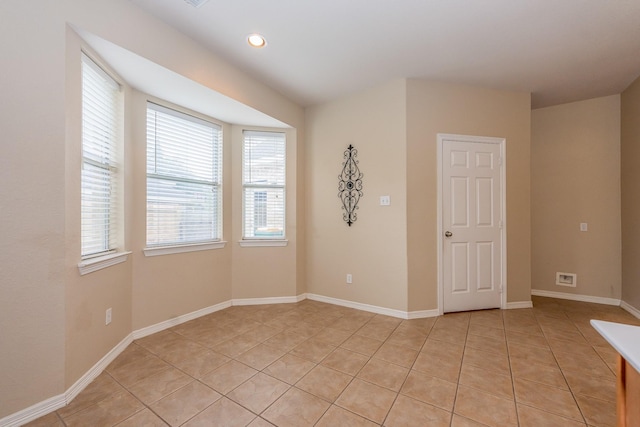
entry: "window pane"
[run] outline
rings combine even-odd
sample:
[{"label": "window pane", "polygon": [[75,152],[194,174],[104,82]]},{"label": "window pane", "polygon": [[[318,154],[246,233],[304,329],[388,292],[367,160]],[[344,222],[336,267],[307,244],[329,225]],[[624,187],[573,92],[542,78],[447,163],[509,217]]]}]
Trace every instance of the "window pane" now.
[{"label": "window pane", "polygon": [[285,139],[284,134],[272,132],[253,132],[245,131],[244,140],[244,148],[243,153],[244,159],[243,180],[244,184],[263,185],[285,185]]},{"label": "window pane", "polygon": [[102,253],[111,249],[109,243],[111,224],[111,200],[112,194],[111,183],[112,179],[110,170],[89,164],[85,164],[82,170],[81,181],[81,219],[82,255]]},{"label": "window pane", "polygon": [[284,132],[243,131],[243,237],[254,239],[281,239],[285,237],[285,182],[286,160],[286,141]]},{"label": "window pane", "polygon": [[152,126],[148,127],[148,140],[153,141],[149,146],[152,155],[148,156],[148,172],[161,175],[193,179],[211,182],[217,181],[217,172],[215,167],[218,163],[218,152],[213,145],[217,143],[219,128],[212,128],[213,124],[204,125],[170,115],[163,112],[150,110]]},{"label": "window pane", "polygon": [[82,60],[82,152],[83,162],[81,176],[81,253],[83,258],[99,255],[117,249],[117,181],[118,175],[117,148],[120,131],[119,122],[121,97],[119,85],[90,59],[84,54]]},{"label": "window pane", "polygon": [[217,213],[218,187],[206,184],[192,183],[153,178],[149,177],[147,181],[147,241],[158,245],[208,241],[220,238],[217,234],[218,227],[215,213]]},{"label": "window pane", "polygon": [[219,126],[149,102],[147,113],[147,242],[149,246],[195,243],[221,239],[221,165],[222,153],[221,130]]},{"label": "window pane", "polygon": [[253,195],[254,201],[253,209],[254,225],[255,229],[262,229],[267,227],[267,191],[254,191]]},{"label": "window pane", "polygon": [[244,193],[245,221],[244,238],[284,238],[284,188],[245,188]]}]

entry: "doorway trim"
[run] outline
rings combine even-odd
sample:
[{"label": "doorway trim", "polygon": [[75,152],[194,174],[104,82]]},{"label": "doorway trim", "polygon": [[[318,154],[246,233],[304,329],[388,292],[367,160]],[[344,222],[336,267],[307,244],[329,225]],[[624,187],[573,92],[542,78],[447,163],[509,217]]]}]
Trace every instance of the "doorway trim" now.
[{"label": "doorway trim", "polygon": [[443,166],[442,161],[443,145],[446,140],[452,140],[462,142],[499,144],[500,148],[500,176],[501,182],[500,191],[502,231],[500,243],[502,247],[501,254],[501,305],[501,309],[507,309],[507,238],[506,193],[507,182],[506,179],[506,139],[502,138],[438,133],[437,136],[437,276],[438,286],[437,290],[438,304],[438,311],[439,315],[444,315],[444,293],[443,270],[443,251],[444,247],[442,210],[443,208],[443,184],[442,180]]}]

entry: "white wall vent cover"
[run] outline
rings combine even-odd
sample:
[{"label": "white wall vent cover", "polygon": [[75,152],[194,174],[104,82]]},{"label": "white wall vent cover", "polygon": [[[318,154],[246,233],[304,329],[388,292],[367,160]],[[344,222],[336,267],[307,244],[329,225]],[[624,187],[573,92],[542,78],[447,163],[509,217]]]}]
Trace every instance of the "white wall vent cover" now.
[{"label": "white wall vent cover", "polygon": [[557,272],[556,275],[556,285],[562,286],[575,287],[576,287],[577,277],[577,275],[573,273],[569,273]]}]

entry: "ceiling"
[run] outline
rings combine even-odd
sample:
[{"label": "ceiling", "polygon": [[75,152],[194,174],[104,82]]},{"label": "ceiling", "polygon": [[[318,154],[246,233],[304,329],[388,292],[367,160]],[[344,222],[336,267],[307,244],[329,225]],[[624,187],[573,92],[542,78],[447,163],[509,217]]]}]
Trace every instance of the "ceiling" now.
[{"label": "ceiling", "polygon": [[[248,0],[210,0],[198,9],[183,0],[129,0],[209,48],[214,53],[303,106],[322,103],[398,78],[416,78],[532,93],[532,107],[536,108],[619,93],[640,75],[640,0]],[[248,46],[246,37],[255,32],[263,34],[269,43],[259,50]]]},{"label": "ceiling", "polygon": [[213,90],[112,43],[80,28],[74,26],[75,31],[106,61],[113,70],[131,86],[160,100],[166,101],[217,119],[230,124],[234,124],[275,128],[288,128],[288,125],[249,106]]}]

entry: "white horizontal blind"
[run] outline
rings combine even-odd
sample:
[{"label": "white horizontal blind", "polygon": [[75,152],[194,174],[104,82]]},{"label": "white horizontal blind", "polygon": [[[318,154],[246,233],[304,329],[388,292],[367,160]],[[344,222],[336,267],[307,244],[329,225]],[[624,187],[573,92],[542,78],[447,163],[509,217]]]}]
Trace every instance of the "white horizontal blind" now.
[{"label": "white horizontal blind", "polygon": [[281,239],[285,237],[285,185],[286,141],[284,133],[272,132],[244,131],[243,146],[243,238],[248,239]]},{"label": "white horizontal blind", "polygon": [[117,152],[120,129],[121,90],[117,82],[109,76],[87,56],[82,54],[82,152],[81,193],[81,256],[85,258],[102,255],[115,251],[118,241],[117,231],[118,211],[117,182],[119,175],[118,171]]},{"label": "white horizontal blind", "polygon": [[222,152],[221,127],[217,125],[149,102],[147,108],[147,246],[162,246],[215,241],[221,239],[221,198]]}]

